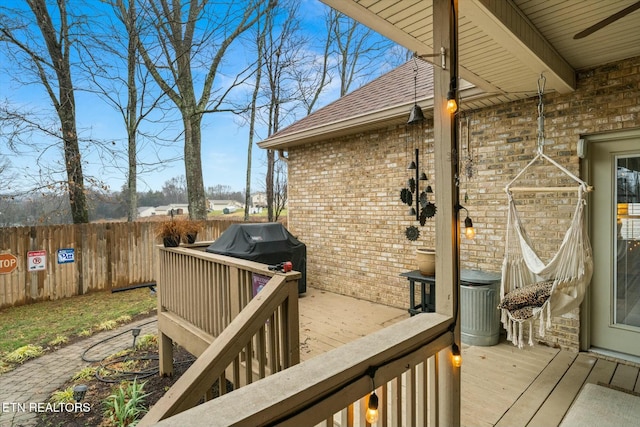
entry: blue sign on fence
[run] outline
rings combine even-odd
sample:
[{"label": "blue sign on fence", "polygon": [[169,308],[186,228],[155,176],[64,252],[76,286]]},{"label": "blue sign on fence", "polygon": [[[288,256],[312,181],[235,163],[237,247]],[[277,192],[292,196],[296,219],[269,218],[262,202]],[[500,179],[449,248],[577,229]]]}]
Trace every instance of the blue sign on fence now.
[{"label": "blue sign on fence", "polygon": [[75,249],[73,248],[65,248],[63,249],[58,249],[57,252],[57,258],[58,264],[71,263],[75,262]]}]

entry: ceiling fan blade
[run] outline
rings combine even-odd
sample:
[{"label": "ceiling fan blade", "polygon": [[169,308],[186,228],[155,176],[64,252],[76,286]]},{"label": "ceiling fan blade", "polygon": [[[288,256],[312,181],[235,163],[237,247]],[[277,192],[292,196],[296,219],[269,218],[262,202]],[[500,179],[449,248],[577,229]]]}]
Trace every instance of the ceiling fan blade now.
[{"label": "ceiling fan blade", "polygon": [[585,37],[603,28],[608,25],[640,8],[640,1],[635,3],[599,22],[574,35],[573,39],[580,39]]}]

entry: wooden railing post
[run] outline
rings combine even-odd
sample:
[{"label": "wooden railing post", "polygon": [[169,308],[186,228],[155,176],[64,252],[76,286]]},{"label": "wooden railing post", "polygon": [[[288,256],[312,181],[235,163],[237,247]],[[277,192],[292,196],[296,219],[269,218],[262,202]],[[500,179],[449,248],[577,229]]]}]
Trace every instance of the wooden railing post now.
[{"label": "wooden railing post", "polygon": [[160,376],[173,376],[173,342],[170,337],[163,333],[159,333],[158,339],[159,357],[159,372]]},{"label": "wooden railing post", "polygon": [[284,309],[285,313],[286,328],[284,342],[287,347],[285,351],[287,358],[285,362],[285,367],[290,367],[300,363],[299,319],[298,288],[298,280],[292,280],[287,282],[289,293]]},{"label": "wooden railing post", "polygon": [[[434,66],[434,139],[439,142],[434,147],[435,167],[435,176],[437,185],[436,200],[438,211],[436,218],[436,275],[438,279],[436,285],[436,312],[454,317],[453,332],[455,344],[460,348],[459,305],[459,250],[460,234],[459,215],[458,162],[457,112],[449,112],[446,108],[448,92],[452,90],[457,102],[458,72],[458,53],[457,38],[458,0],[433,0],[433,43],[434,53],[438,53],[444,47],[446,54],[446,63],[444,68],[438,65]],[[460,425],[460,375],[459,368],[454,368],[451,359],[451,348],[446,348],[438,353],[439,377],[439,425],[455,427]]]},{"label": "wooden railing post", "polygon": [[232,319],[236,317],[240,312],[242,308],[242,290],[240,289],[239,272],[238,268],[231,266],[229,269],[230,291],[230,310]]}]

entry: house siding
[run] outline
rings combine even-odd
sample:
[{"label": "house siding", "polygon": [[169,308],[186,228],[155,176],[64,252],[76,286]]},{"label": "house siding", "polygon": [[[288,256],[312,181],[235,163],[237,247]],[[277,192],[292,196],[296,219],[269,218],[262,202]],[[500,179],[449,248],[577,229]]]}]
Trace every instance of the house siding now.
[{"label": "house siding", "polygon": [[[289,230],[308,246],[307,278],[308,286],[408,309],[408,281],[398,276],[402,272],[415,269],[415,248],[435,246],[434,219],[429,219],[424,227],[407,214],[408,206],[400,202],[400,191],[412,173],[406,168],[413,155],[413,148],[421,148],[421,162],[435,192],[438,184],[433,180],[433,144],[431,126],[429,122],[423,129],[411,129],[401,125],[295,147],[289,148]],[[474,240],[461,239],[461,268],[499,272],[505,249],[507,202],[503,187],[529,163],[536,153],[538,101],[537,97],[469,112],[461,117],[460,140],[460,201],[468,210],[478,234]],[[580,177],[580,161],[576,153],[578,139],[585,135],[631,129],[640,127],[640,57],[577,73],[577,91],[569,95],[544,94],[546,154]],[[575,193],[521,194],[517,198],[527,230],[543,260],[548,260],[555,252],[567,228],[575,207]],[[579,349],[579,309],[554,320],[552,327],[540,341],[574,351]],[[572,182],[558,170],[548,165],[537,165],[517,181],[519,186],[566,185]],[[416,242],[405,239],[405,229],[416,224],[422,233]],[[471,180],[465,175],[468,170],[474,171]]]}]

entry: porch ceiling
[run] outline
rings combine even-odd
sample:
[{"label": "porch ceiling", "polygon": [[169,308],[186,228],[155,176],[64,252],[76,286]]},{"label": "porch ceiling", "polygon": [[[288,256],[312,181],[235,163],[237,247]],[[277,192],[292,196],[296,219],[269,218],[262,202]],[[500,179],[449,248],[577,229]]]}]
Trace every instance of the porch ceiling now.
[{"label": "porch ceiling", "polygon": [[[545,90],[566,93],[575,89],[575,71],[581,69],[640,55],[640,11],[635,11],[583,38],[573,39],[576,34],[637,2],[633,0],[459,0],[459,53],[460,77],[472,83],[487,93],[515,99],[535,92],[537,79],[543,71],[547,81]],[[431,54],[434,50],[432,35],[432,0],[427,0],[320,0],[400,44],[419,54]],[[437,65],[438,59],[428,59]]]},{"label": "porch ceiling", "polygon": [[[530,97],[536,95],[537,83],[542,72],[546,78],[545,92],[569,93],[575,89],[576,71],[640,55],[640,10],[635,10],[582,38],[574,39],[575,35],[633,5],[640,6],[640,2],[633,0],[459,0],[459,65],[461,110],[471,110]],[[421,55],[430,54],[440,49],[433,46],[433,0],[320,0],[328,5],[360,22],[401,45]],[[324,108],[260,142],[262,148],[286,149],[293,146],[379,127],[384,124],[404,123],[413,100],[411,96],[393,106],[380,107],[379,102],[371,103],[357,115],[342,106],[353,101],[344,96],[332,105]],[[420,91],[418,102],[427,115],[433,106],[433,93]],[[422,58],[438,67],[440,58]],[[387,87],[387,91],[398,91],[399,81]],[[340,113],[338,118],[329,115],[336,112]]]}]

